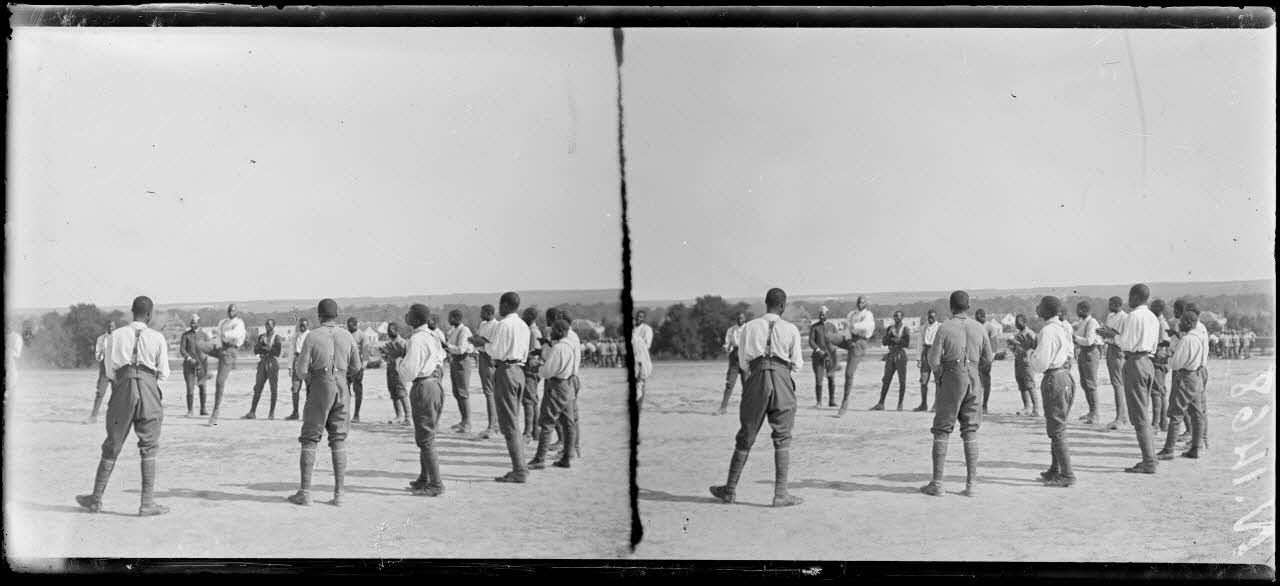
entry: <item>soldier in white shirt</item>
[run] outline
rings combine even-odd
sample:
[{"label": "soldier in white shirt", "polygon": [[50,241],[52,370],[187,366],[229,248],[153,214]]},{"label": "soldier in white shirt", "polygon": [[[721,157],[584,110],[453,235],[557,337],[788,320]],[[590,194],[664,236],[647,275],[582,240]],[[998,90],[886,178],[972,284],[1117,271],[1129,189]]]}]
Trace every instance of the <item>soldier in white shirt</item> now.
[{"label": "soldier in white shirt", "polygon": [[307,373],[298,368],[298,362],[302,354],[302,349],[308,333],[309,321],[306,317],[299,319],[297,330],[292,340],[291,347],[293,352],[290,369],[291,387],[292,413],[284,420],[299,420],[299,403],[301,390],[307,383]]},{"label": "soldier in white shirt", "polygon": [[[723,347],[728,356],[728,366],[726,374],[726,379],[722,402],[719,409],[715,414],[720,415],[726,414],[733,390],[738,380],[741,379],[745,387],[746,372],[741,369],[738,360],[738,349],[742,327],[745,322],[745,314],[739,311],[735,317],[735,323],[726,330]],[[819,386],[819,395],[822,388]]]},{"label": "soldier in white shirt", "polygon": [[928,386],[933,374],[927,357],[936,337],[940,324],[937,320],[936,313],[932,308],[926,315],[926,324],[922,329],[922,347],[919,361],[921,393],[921,404],[912,411],[917,412],[929,411],[928,402]]},{"label": "soldier in white shirt", "polygon": [[139,296],[132,303],[133,322],[112,332],[110,341],[107,345],[106,368],[113,387],[106,414],[106,439],[102,445],[102,451],[92,494],[76,496],[77,503],[94,514],[100,511],[103,493],[131,427],[137,436],[141,463],[142,482],[140,516],[150,516],[168,513],[168,507],[155,503],[154,496],[160,435],[164,414],[161,393],[158,384],[169,376],[168,343],[163,334],[146,326],[152,318],[153,302],[148,297]]},{"label": "soldier in white shirt", "polygon": [[1179,336],[1172,342],[1173,350],[1168,366],[1173,371],[1173,389],[1170,395],[1170,421],[1165,446],[1157,455],[1158,460],[1173,460],[1173,452],[1177,439],[1179,426],[1184,417],[1189,420],[1192,436],[1189,448],[1181,457],[1198,458],[1200,449],[1204,440],[1206,415],[1204,397],[1204,383],[1207,379],[1205,372],[1209,351],[1206,331],[1199,322],[1198,312],[1188,308],[1181,313],[1178,324]]},{"label": "soldier in white shirt", "polygon": [[1130,289],[1129,298],[1130,314],[1124,319],[1121,331],[1105,328],[1099,333],[1105,337],[1113,337],[1125,357],[1123,372],[1125,396],[1129,419],[1134,428],[1142,457],[1142,461],[1124,471],[1132,473],[1155,474],[1157,466],[1151,422],[1151,400],[1155,383],[1154,378],[1155,373],[1151,358],[1159,342],[1159,321],[1146,305],[1150,295],[1149,288],[1143,284],[1136,284]]},{"label": "soldier in white shirt", "polygon": [[526,447],[531,447],[534,440],[534,431],[538,415],[538,388],[540,381],[539,373],[543,358],[542,347],[542,341],[546,339],[537,325],[538,310],[534,307],[526,307],[521,313],[521,318],[529,328],[529,354],[523,366],[525,380],[521,400],[522,415],[521,438]]},{"label": "soldier in white shirt", "polygon": [[95,342],[95,358],[99,367],[99,374],[96,384],[94,403],[90,417],[84,423],[93,424],[97,422],[97,418],[107,389],[109,385],[109,378],[106,369],[106,359],[111,332],[116,328],[115,322],[110,320],[105,323],[105,332],[98,337]]},{"label": "soldier in white shirt", "polygon": [[1074,398],[1074,384],[1070,376],[1070,363],[1075,343],[1069,329],[1061,327],[1060,309],[1062,303],[1057,297],[1048,296],[1042,298],[1036,310],[1037,314],[1045,323],[1036,337],[1035,346],[1029,356],[1031,372],[1042,374],[1040,389],[1042,397],[1047,435],[1051,441],[1051,466],[1041,477],[1047,486],[1070,487],[1075,483],[1066,434],[1068,417]]},{"label": "soldier in white shirt", "polygon": [[874,334],[876,327],[875,318],[871,311],[867,309],[867,302],[864,296],[859,296],[856,301],[857,308],[846,316],[850,332],[850,336],[846,344],[847,356],[842,402],[836,417],[842,417],[846,412],[855,374],[859,364],[866,353],[868,341]]},{"label": "soldier in white shirt", "polygon": [[1090,410],[1078,420],[1089,424],[1099,423],[1099,409],[1097,391],[1097,372],[1104,344],[1103,340],[1097,333],[1099,326],[1097,320],[1091,316],[1091,304],[1087,301],[1080,301],[1075,308],[1080,321],[1073,332],[1073,341],[1076,348],[1077,364],[1080,377],[1080,383]]},{"label": "soldier in white shirt", "polygon": [[772,288],[765,295],[766,314],[746,324],[743,329],[739,351],[740,366],[749,373],[740,405],[740,428],[735,439],[735,449],[731,460],[726,485],[709,487],[711,494],[726,503],[733,503],[736,498],[736,488],[750,451],[762,424],[767,419],[773,431],[772,438],[775,450],[775,479],[773,507],[799,505],[802,498],[789,494],[787,486],[792,429],[797,405],[794,375],[803,365],[799,329],[780,318],[786,307],[786,294],[782,289]]},{"label": "soldier in white shirt", "polygon": [[1097,331],[1106,341],[1106,362],[1109,378],[1113,391],[1116,408],[1116,418],[1107,426],[1111,429],[1122,429],[1128,426],[1127,406],[1124,391],[1123,373],[1124,355],[1117,343],[1114,336],[1107,336],[1102,332],[1122,330],[1127,314],[1122,308],[1124,302],[1119,296],[1113,296],[1108,301],[1108,313],[1104,326]]},{"label": "soldier in white shirt", "polygon": [[527,481],[528,470],[523,455],[519,415],[525,380],[522,366],[528,358],[530,330],[518,313],[521,298],[514,292],[506,292],[500,298],[499,313],[501,317],[492,329],[492,336],[484,345],[494,365],[494,393],[499,428],[505,440],[513,471],[494,479],[499,482],[512,483],[523,483]]},{"label": "soldier in white shirt", "polygon": [[397,368],[401,380],[412,384],[409,394],[413,421],[415,442],[420,451],[420,476],[409,484],[417,495],[435,497],[444,493],[444,486],[440,475],[438,458],[434,448],[434,442],[444,399],[442,383],[445,352],[427,326],[430,311],[424,304],[412,304],[406,317],[406,321],[410,327],[414,328],[403,357],[399,361]]},{"label": "soldier in white shirt", "polygon": [[[1195,372],[1200,377],[1199,388],[1206,389],[1208,381],[1207,360],[1212,356],[1213,346],[1208,330],[1199,320],[1199,310],[1195,303],[1189,303],[1179,298],[1173,305],[1175,323],[1180,322],[1185,312],[1190,312],[1195,314],[1194,332],[1205,340],[1207,353],[1203,362]],[[1180,426],[1183,432],[1178,438],[1178,442],[1190,442],[1192,438],[1192,432],[1190,424],[1186,419],[1187,413],[1186,401],[1190,400],[1183,397],[1182,411],[1170,411],[1170,426]],[[1199,448],[1208,450],[1208,418],[1204,392],[1200,398],[1200,404],[1203,416],[1201,424],[1202,436]],[[1172,349],[1176,350],[1177,341],[1188,334],[1180,331],[1182,326],[1178,326],[1178,330],[1172,334]],[[1176,383],[1171,385],[1170,402],[1171,409],[1174,402],[1174,394],[1181,391]]]},{"label": "soldier in white shirt", "polygon": [[643,310],[636,312],[635,320],[637,324],[632,333],[632,343],[634,355],[634,362],[637,379],[637,404],[638,408],[643,406],[647,380],[652,374],[653,366],[650,354],[650,349],[653,339],[653,330],[645,321],[647,313]]},{"label": "soldier in white shirt", "polygon": [[551,328],[551,346],[547,349],[545,358],[540,368],[539,374],[546,384],[538,421],[537,448],[534,458],[528,463],[528,468],[534,470],[546,468],[545,458],[548,452],[552,430],[558,427],[562,430],[565,448],[553,465],[562,468],[569,468],[573,452],[569,447],[576,444],[577,421],[574,415],[575,405],[572,378],[577,370],[579,359],[574,344],[567,338],[571,329],[569,320],[555,320]]},{"label": "soldier in white shirt", "polygon": [[237,356],[237,349],[244,344],[247,334],[244,322],[238,315],[238,309],[234,303],[227,306],[227,317],[220,321],[217,328],[218,337],[213,346],[206,353],[218,359],[218,368],[215,381],[215,388],[214,405],[208,425],[212,427],[218,425],[221,404],[227,379],[231,371],[235,369]]},{"label": "soldier in white shirt", "polygon": [[498,434],[497,411],[494,390],[494,368],[487,341],[492,339],[497,322],[493,319],[495,310],[491,304],[485,304],[480,311],[481,321],[476,330],[476,334],[471,340],[477,350],[477,362],[482,391],[485,396],[488,420],[487,426],[480,436],[483,440]]},{"label": "soldier in white shirt", "polygon": [[460,413],[460,421],[450,428],[454,431],[461,433],[471,433],[469,401],[469,380],[473,361],[471,357],[476,351],[470,340],[472,336],[471,331],[463,322],[462,310],[454,309],[448,313],[448,321],[452,328],[447,336],[446,348],[449,359],[449,371],[452,391]]}]

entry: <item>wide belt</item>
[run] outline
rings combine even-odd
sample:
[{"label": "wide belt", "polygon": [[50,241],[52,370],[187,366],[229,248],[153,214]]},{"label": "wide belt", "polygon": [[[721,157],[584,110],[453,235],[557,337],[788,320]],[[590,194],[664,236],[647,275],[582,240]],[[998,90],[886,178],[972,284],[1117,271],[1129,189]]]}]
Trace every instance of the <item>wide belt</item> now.
[{"label": "wide belt", "polygon": [[329,374],[346,373],[346,370],[342,369],[337,369],[333,367],[326,367],[328,368],[315,369],[311,369],[307,372],[311,375],[322,374]]},{"label": "wide belt", "polygon": [[767,368],[767,365],[775,365],[785,366],[789,369],[791,365],[790,362],[777,356],[761,356],[749,361],[748,368],[754,371],[760,368]]},{"label": "wide belt", "polygon": [[1141,352],[1124,352],[1125,359],[1141,358],[1150,356],[1150,353],[1145,351]]},{"label": "wide belt", "polygon": [[158,378],[158,374],[154,369],[141,365],[124,365],[116,370],[115,374],[118,378],[122,375],[127,376],[134,373],[145,373]]},{"label": "wide belt", "polygon": [[416,384],[421,381],[432,379],[440,380],[442,378],[438,370],[430,374],[417,377],[411,383]]}]

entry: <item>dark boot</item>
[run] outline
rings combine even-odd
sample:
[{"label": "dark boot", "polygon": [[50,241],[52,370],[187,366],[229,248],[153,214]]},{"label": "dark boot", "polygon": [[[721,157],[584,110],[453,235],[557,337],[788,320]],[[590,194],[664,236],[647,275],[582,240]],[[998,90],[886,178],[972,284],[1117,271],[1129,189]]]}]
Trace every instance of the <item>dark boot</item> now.
[{"label": "dark boot", "polygon": [[299,393],[292,393],[291,399],[292,405],[292,410],[290,415],[285,418],[287,420],[299,420]]},{"label": "dark boot", "polygon": [[337,506],[343,505],[344,485],[344,478],[347,465],[347,454],[345,446],[345,442],[339,442],[330,446],[334,478],[334,497],[330,504]]},{"label": "dark boot", "polygon": [[736,486],[738,483],[749,454],[749,450],[735,450],[731,459],[726,484],[721,486],[714,486],[710,487],[711,494],[725,503],[734,503],[736,495]]},{"label": "dark boot", "polygon": [[157,472],[157,460],[153,457],[141,459],[142,482],[141,505],[139,511],[139,516],[154,516],[169,513],[169,507],[157,504],[154,500],[154,489]]},{"label": "dark boot", "polygon": [[300,460],[300,488],[296,493],[288,498],[289,501],[295,504],[307,506],[311,504],[311,499],[310,492],[312,481],[312,477],[317,451],[317,444],[303,444],[301,449]]},{"label": "dark boot", "polygon": [[429,449],[425,455],[428,482],[423,493],[426,496],[436,497],[444,493],[444,486],[440,475],[438,459],[434,449]]},{"label": "dark boot", "polygon": [[943,496],[942,482],[948,445],[949,436],[945,434],[934,434],[932,449],[932,477],[931,481],[920,489],[923,493],[933,496]]},{"label": "dark boot", "polygon": [[1135,431],[1141,454],[1143,467],[1153,469],[1153,473],[1156,466],[1156,460],[1152,427],[1149,425],[1143,429],[1139,429],[1135,427]]},{"label": "dark boot", "polygon": [[272,390],[270,393],[270,403],[269,414],[268,418],[271,420],[275,420],[275,411],[278,395],[277,390]]},{"label": "dark boot", "polygon": [[502,476],[495,478],[495,481],[507,483],[524,483],[527,481],[528,471],[527,465],[523,460],[523,444],[519,435],[512,434],[508,436],[504,436],[512,467],[512,471]]},{"label": "dark boot", "polygon": [[1163,449],[1157,453],[1157,458],[1163,459],[1162,456],[1166,454],[1172,455],[1176,446],[1180,431],[1181,426],[1180,422],[1176,417],[1170,420],[1167,430],[1166,440]]},{"label": "dark boot", "polygon": [[[576,457],[577,450],[576,446],[578,435],[576,427],[568,424],[565,428],[566,437],[565,442],[566,447],[561,456],[553,465],[562,468],[570,468],[571,454]],[[567,446],[575,446],[571,449]]]},{"label": "dark boot", "polygon": [[363,391],[362,389],[358,392],[354,392],[354,410],[351,422],[356,423],[360,421],[360,412],[363,400]]},{"label": "dark boot", "polygon": [[[828,380],[828,407],[837,407],[834,396],[835,382],[835,377],[830,377],[826,380]],[[744,388],[745,386],[745,380],[744,382]]]},{"label": "dark boot", "polygon": [[420,449],[420,473],[417,479],[410,481],[409,488],[417,492],[423,491],[430,484],[429,464],[426,450]]},{"label": "dark boot", "polygon": [[899,389],[899,399],[897,405],[897,410],[902,412],[905,398],[906,385],[904,380],[900,380]]},{"label": "dark boot", "polygon": [[191,418],[194,414],[194,389],[187,392],[186,398],[187,412],[186,416]]},{"label": "dark boot", "polygon": [[[978,443],[976,437],[967,437],[963,439],[964,445],[964,452],[967,472],[966,487],[962,494],[965,496],[976,496],[976,484],[978,468]],[[1059,471],[1063,463],[1059,460]]]},{"label": "dark boot", "polygon": [[207,399],[207,388],[203,385],[199,385],[200,416],[207,416],[208,412],[206,407]]},{"label": "dark boot", "polygon": [[798,505],[804,502],[802,498],[788,493],[787,487],[789,464],[789,449],[775,449],[775,490],[772,504],[775,507],[782,507]]},{"label": "dark boot", "polygon": [[919,406],[912,411],[919,412],[926,412],[928,409],[927,401],[928,389],[928,384],[921,384],[921,402]]},{"label": "dark boot", "polygon": [[115,460],[102,458],[99,463],[95,478],[94,486],[92,494],[88,495],[80,495],[76,497],[77,502],[92,513],[96,513],[100,511],[102,498],[115,464]]},{"label": "dark boot", "polygon": [[1065,486],[1070,486],[1074,481],[1074,476],[1070,458],[1069,443],[1065,436],[1052,443],[1052,448],[1056,454],[1056,458],[1058,462],[1059,478],[1069,481]]}]

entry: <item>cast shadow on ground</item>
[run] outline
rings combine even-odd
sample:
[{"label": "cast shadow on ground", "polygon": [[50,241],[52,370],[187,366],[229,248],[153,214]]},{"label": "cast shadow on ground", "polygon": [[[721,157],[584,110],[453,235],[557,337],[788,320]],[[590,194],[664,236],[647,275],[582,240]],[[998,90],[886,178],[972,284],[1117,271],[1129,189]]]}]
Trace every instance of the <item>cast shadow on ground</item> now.
[{"label": "cast shadow on ground", "polygon": [[[979,464],[978,480],[979,484],[995,484],[1019,487],[1039,485],[1042,483],[1037,479],[1025,478],[1010,478],[994,477],[983,475],[981,464]],[[880,480],[894,482],[928,483],[932,478],[930,473],[894,473],[877,476]],[[956,482],[963,483],[966,479],[960,475],[950,476],[944,476],[944,482]]]},{"label": "cast shadow on ground", "polygon": [[[1003,468],[1027,470],[1042,471],[1047,470],[1049,463],[1040,464],[1020,462],[998,461],[980,461],[979,465],[980,469],[988,467],[993,468]],[[1109,467],[1086,465],[1081,465],[1075,461],[1074,457],[1076,453],[1072,452],[1073,460],[1072,465],[1073,469],[1087,470],[1102,473],[1118,472],[1118,470]]]},{"label": "cast shadow on ground", "polygon": [[[88,510],[76,505],[55,505],[25,501],[14,503],[19,508],[36,511],[75,514],[92,514]],[[103,507],[98,514],[118,516],[137,517],[137,513],[126,513],[109,510]]]},{"label": "cast shadow on ground", "polygon": [[[725,505],[721,500],[711,496],[699,496],[677,495],[660,491],[656,491],[640,488],[638,494],[638,499],[659,502],[678,502],[696,504]],[[769,505],[737,501],[732,504],[754,507],[773,508]]]}]

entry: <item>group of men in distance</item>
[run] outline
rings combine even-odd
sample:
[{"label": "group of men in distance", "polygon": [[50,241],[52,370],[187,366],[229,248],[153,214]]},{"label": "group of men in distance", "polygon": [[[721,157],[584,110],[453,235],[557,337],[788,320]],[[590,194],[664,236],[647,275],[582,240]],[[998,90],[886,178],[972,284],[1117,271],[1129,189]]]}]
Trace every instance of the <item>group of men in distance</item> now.
[{"label": "group of men in distance", "polygon": [[[1190,447],[1181,456],[1198,459],[1207,431],[1204,389],[1207,383],[1208,335],[1194,304],[1179,300],[1174,306],[1176,325],[1171,328],[1163,316],[1163,307],[1149,308],[1149,287],[1138,283],[1128,292],[1130,312],[1101,326],[1088,315],[1088,303],[1076,307],[1084,319],[1076,328],[1064,320],[1065,310],[1059,297],[1045,296],[1035,308],[1044,325],[1037,333],[1028,332],[1024,318],[1013,343],[1030,374],[1041,374],[1040,393],[1051,450],[1050,467],[1039,475],[1047,487],[1070,487],[1075,483],[1066,431],[1076,386],[1071,367],[1078,365],[1083,376],[1096,366],[1101,345],[1088,342],[1104,340],[1123,357],[1116,385],[1120,408],[1124,408],[1137,437],[1141,461],[1124,470],[1131,473],[1155,474],[1157,460],[1172,460],[1179,424],[1186,419],[1191,431]],[[775,287],[765,295],[766,315],[731,329],[725,340],[745,377],[739,415],[740,423],[726,483],[710,487],[711,494],[726,503],[734,503],[738,481],[763,422],[769,421],[775,451],[774,507],[798,505],[803,499],[788,492],[787,482],[791,436],[797,404],[794,376],[803,366],[799,329],[781,318],[786,305],[786,292]],[[957,290],[948,298],[952,317],[934,327],[922,356],[922,366],[938,379],[932,433],[932,480],[919,490],[928,495],[943,496],[942,479],[950,435],[959,422],[967,470],[965,497],[977,494],[978,436],[987,391],[982,372],[988,373],[996,350],[986,325],[969,317],[969,295]],[[1168,417],[1165,448],[1155,452],[1153,433],[1158,417]],[[817,361],[829,358],[829,340],[820,338],[813,346]],[[869,337],[859,315],[850,315],[854,336]],[[887,342],[898,342],[900,318],[885,336]],[[1173,385],[1164,402],[1163,375],[1173,372]],[[1096,420],[1096,398],[1090,400],[1090,417]],[[855,359],[861,356],[855,345],[845,342]],[[860,299],[855,314],[865,311],[865,301]]]},{"label": "group of men in distance", "polygon": [[627,355],[625,345],[622,339],[614,338],[602,338],[595,340],[586,341],[583,346],[583,364],[589,366],[607,368],[618,368],[625,367]]},{"label": "group of men in distance", "polygon": [[1210,334],[1210,345],[1211,353],[1215,358],[1244,359],[1251,357],[1253,349],[1256,345],[1256,336],[1252,330],[1223,330],[1220,334],[1216,333]]},{"label": "group of men in distance", "polygon": [[[509,291],[500,297],[497,320],[490,305],[482,309],[482,322],[475,336],[461,322],[461,312],[451,312],[452,337],[432,327],[433,317],[425,304],[413,304],[404,318],[411,332],[407,340],[395,335],[382,352],[388,360],[388,378],[394,403],[411,417],[420,457],[419,477],[408,484],[415,495],[438,496],[445,492],[434,444],[444,400],[443,381],[446,360],[451,359],[450,373],[463,419],[454,429],[470,429],[465,394],[471,355],[479,348],[480,374],[492,382],[491,411],[507,444],[513,471],[494,479],[506,483],[526,483],[529,469],[545,469],[552,431],[560,430],[564,448],[553,464],[566,469],[579,453],[577,403],[582,349],[567,313],[553,307],[545,313],[550,332],[544,337],[536,326],[537,310],[519,313],[519,295]],[[130,428],[137,434],[142,464],[141,516],[165,514],[168,508],[155,502],[156,463],[163,412],[159,383],[169,377],[168,343],[159,331],[149,328],[154,304],[148,297],[140,296],[132,304],[133,321],[127,326],[112,329],[100,343],[103,376],[112,389],[106,412],[106,433],[92,493],[75,498],[88,511],[100,512],[104,492]],[[335,477],[333,505],[342,505],[347,458],[346,441],[352,417],[352,392],[366,363],[350,325],[345,329],[337,325],[338,304],[326,298],[317,304],[318,327],[309,331],[301,322],[293,368],[295,408],[289,419],[298,419],[297,398],[300,387],[307,390],[301,414],[300,487],[288,500],[298,505],[310,505],[312,473],[320,440],[327,433]],[[214,341],[197,340],[192,326],[190,343],[203,353],[219,358],[219,377],[211,424],[215,424],[225,380],[223,362],[234,365],[234,351],[242,342],[243,323],[231,305]],[[262,357],[255,386],[254,410],[265,380],[275,375],[280,347],[270,319],[254,350]],[[181,342],[188,387],[188,415],[193,410],[191,388],[208,378],[197,355],[188,356],[186,334]],[[536,428],[538,444],[533,460],[524,460],[524,439],[532,437]],[[545,380],[544,396],[538,400],[537,384]]]}]

